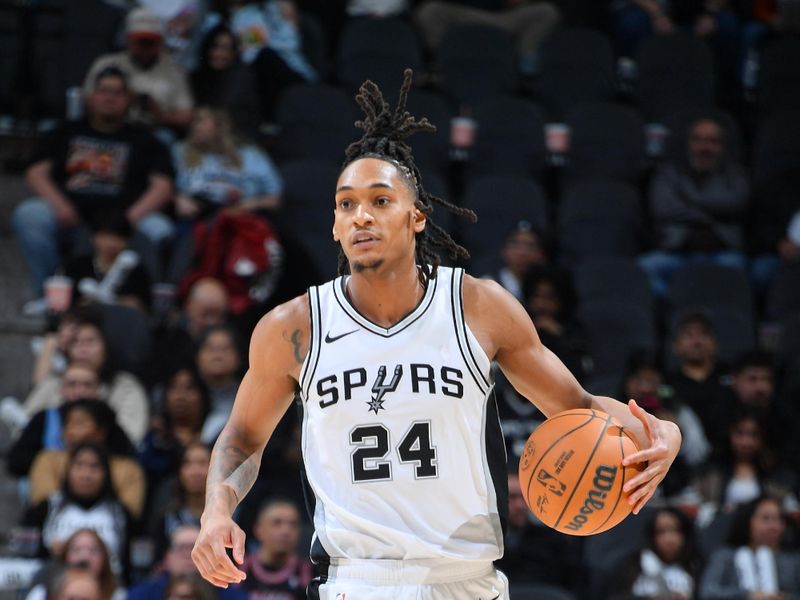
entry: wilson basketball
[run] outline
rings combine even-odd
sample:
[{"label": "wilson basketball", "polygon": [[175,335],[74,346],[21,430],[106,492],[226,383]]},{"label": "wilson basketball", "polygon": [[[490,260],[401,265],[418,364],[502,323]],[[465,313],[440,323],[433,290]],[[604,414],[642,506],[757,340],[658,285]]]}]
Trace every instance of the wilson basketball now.
[{"label": "wilson basketball", "polygon": [[622,467],[623,458],[638,451],[639,447],[633,436],[607,414],[593,409],[575,409],[556,414],[541,424],[529,437],[520,459],[519,476],[523,495],[532,512],[545,524],[565,534],[584,536],[599,533],[613,527],[623,520],[632,510],[622,486],[643,469],[641,465]]}]

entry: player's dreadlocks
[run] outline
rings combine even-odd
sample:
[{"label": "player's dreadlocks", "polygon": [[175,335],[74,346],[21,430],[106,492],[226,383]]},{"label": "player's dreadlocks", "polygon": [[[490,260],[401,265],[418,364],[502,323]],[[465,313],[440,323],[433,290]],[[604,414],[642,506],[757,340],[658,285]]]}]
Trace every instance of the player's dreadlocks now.
[{"label": "player's dreadlocks", "polygon": [[[425,117],[417,121],[406,109],[407,96],[412,82],[412,69],[406,69],[397,105],[393,113],[376,84],[368,80],[361,85],[356,100],[365,113],[365,118],[356,122],[356,126],[364,130],[363,138],[347,146],[343,168],[360,158],[377,158],[394,164],[409,187],[415,191],[415,207],[426,215],[426,228],[416,235],[416,260],[420,268],[420,279],[424,286],[435,276],[441,260],[434,248],[446,249],[452,259],[469,258],[468,251],[454,241],[446,231],[432,221],[433,203],[437,203],[456,215],[465,217],[475,223],[478,219],[473,211],[455,205],[426,191],[422,184],[422,178],[413,158],[411,147],[403,140],[416,132],[433,132],[437,129]],[[347,272],[348,262],[344,252],[340,249],[338,269],[340,274]]]}]

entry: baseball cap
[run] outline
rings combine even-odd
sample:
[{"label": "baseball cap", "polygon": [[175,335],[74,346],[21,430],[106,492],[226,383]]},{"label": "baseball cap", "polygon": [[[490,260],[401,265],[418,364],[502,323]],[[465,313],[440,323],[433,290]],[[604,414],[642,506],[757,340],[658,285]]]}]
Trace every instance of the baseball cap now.
[{"label": "baseball cap", "polygon": [[163,37],[164,29],[162,21],[156,14],[145,8],[138,8],[131,11],[128,15],[126,21],[126,31],[129,36],[142,37],[155,37],[159,38]]}]

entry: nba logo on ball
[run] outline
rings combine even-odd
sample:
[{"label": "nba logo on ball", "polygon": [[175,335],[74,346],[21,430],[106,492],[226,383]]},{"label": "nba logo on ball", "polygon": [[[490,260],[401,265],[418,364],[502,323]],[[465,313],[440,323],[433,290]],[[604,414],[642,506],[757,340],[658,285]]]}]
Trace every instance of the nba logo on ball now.
[{"label": "nba logo on ball", "polygon": [[631,434],[609,415],[595,409],[576,409],[556,414],[540,425],[531,435],[520,458],[519,475],[523,495],[532,512],[545,524],[563,533],[584,536],[606,531],[621,522],[631,511],[627,495],[623,490],[623,484],[643,469],[642,465],[623,467],[623,459],[639,450],[638,444]]}]

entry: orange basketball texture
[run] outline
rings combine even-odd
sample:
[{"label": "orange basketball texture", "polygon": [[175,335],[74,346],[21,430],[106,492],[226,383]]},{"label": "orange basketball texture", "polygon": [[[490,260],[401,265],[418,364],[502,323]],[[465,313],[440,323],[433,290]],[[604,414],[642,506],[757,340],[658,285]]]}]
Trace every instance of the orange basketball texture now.
[{"label": "orange basketball texture", "polygon": [[627,496],[622,490],[625,483],[644,468],[640,465],[622,467],[623,458],[638,451],[639,447],[634,437],[607,414],[593,409],[575,409],[556,414],[541,424],[530,436],[520,457],[519,476],[523,495],[531,511],[545,524],[565,534],[584,536],[606,531],[621,522],[631,511]]}]

